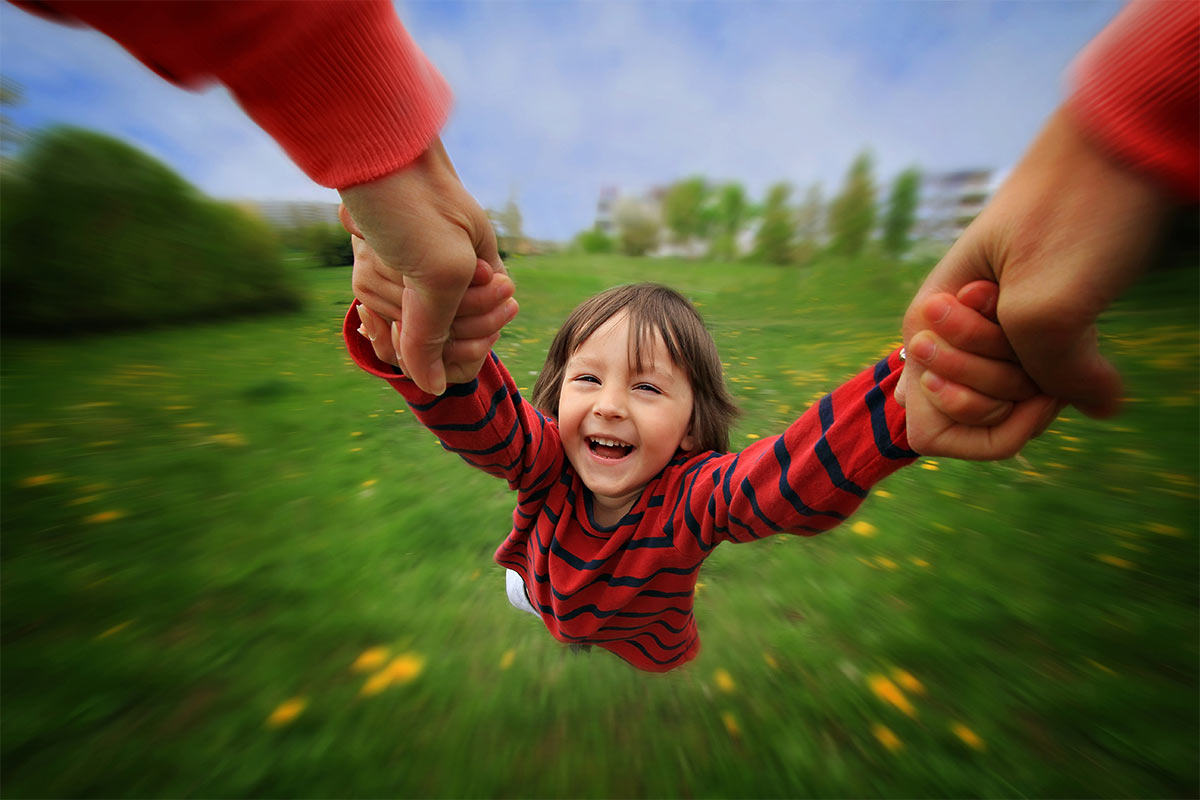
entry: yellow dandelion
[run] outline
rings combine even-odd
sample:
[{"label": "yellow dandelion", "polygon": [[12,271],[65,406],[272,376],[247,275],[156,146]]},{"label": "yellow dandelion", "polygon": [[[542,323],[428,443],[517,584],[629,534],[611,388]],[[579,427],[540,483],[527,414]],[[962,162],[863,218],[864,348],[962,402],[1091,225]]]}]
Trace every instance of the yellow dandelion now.
[{"label": "yellow dandelion", "polygon": [[382,666],[388,655],[388,649],[384,647],[374,647],[365,651],[356,659],[350,668],[355,672],[366,672],[375,670]]},{"label": "yellow dandelion", "polygon": [[699,594],[700,590],[706,587],[706,583],[699,581],[695,585],[694,594]]},{"label": "yellow dandelion", "polygon": [[761,438],[759,434],[748,433],[747,435],[746,433],[746,438],[754,440],[757,439]]},{"label": "yellow dandelion", "polygon": [[473,581],[477,580],[480,576],[481,572],[477,567],[471,574],[469,580]]},{"label": "yellow dandelion", "polygon": [[192,422],[180,423],[177,427],[186,429],[206,427],[211,424],[207,422],[200,422],[194,421]]},{"label": "yellow dandelion", "polygon": [[405,413],[405,409],[395,409],[395,413],[400,414],[401,414]]},{"label": "yellow dandelion", "polygon": [[502,670],[507,670],[513,665],[515,658],[515,649],[508,649],[502,656],[499,663],[499,668]]},{"label": "yellow dandelion", "polygon": [[728,733],[733,738],[738,740],[741,736],[741,730],[736,718],[732,712],[723,712],[721,716],[724,725]]},{"label": "yellow dandelion", "polygon": [[925,687],[912,674],[902,669],[897,668],[892,670],[892,676],[898,684],[906,690],[921,695],[925,695]]},{"label": "yellow dandelion", "polygon": [[894,570],[898,568],[898,565],[892,560],[888,558],[880,556],[877,556],[875,560],[881,566],[890,570]]},{"label": "yellow dandelion", "polygon": [[858,520],[851,526],[851,530],[856,534],[866,537],[874,537],[877,533],[877,528],[871,523],[864,520]]},{"label": "yellow dandelion", "polygon": [[1114,670],[1096,661],[1089,658],[1090,659],[1086,659],[1088,663],[1100,670],[1114,676],[1117,674]]},{"label": "yellow dandelion", "polygon": [[891,498],[894,496],[886,490],[882,489],[877,489],[874,493],[877,497],[886,498]]},{"label": "yellow dandelion", "polygon": [[959,493],[946,489],[939,489],[938,493],[953,499],[961,499],[961,495]]},{"label": "yellow dandelion", "polygon": [[856,557],[859,562],[873,569],[879,569],[872,561],[862,557]]},{"label": "yellow dandelion", "polygon": [[986,745],[980,737],[964,725],[956,722],[950,726],[950,730],[961,740],[970,747],[978,751],[982,751],[986,749]]},{"label": "yellow dandelion", "polygon": [[228,446],[245,446],[247,442],[241,434],[232,432],[228,433],[215,434],[209,438],[211,442]]},{"label": "yellow dandelion", "polygon": [[26,488],[40,486],[55,483],[61,480],[63,476],[56,474],[44,474],[25,478],[20,481],[20,486]]},{"label": "yellow dandelion", "polygon": [[99,497],[99,495],[84,495],[70,500],[67,504],[68,506],[80,505],[96,501]]},{"label": "yellow dandelion", "polygon": [[872,732],[876,739],[887,749],[891,752],[895,752],[903,748],[903,744],[893,732],[885,726],[879,723],[875,723],[872,727]]},{"label": "yellow dandelion", "polygon": [[303,698],[292,698],[279,705],[267,718],[266,725],[273,728],[280,727],[288,724],[295,720],[299,715],[307,707],[307,700]]},{"label": "yellow dandelion", "polygon": [[1177,527],[1157,522],[1149,522],[1144,526],[1150,531],[1154,533],[1176,537],[1182,537],[1183,533],[1181,529]]},{"label": "yellow dandelion", "polygon": [[95,637],[97,640],[101,640],[110,637],[123,630],[132,624],[132,620],[127,620],[102,632]]},{"label": "yellow dandelion", "polygon": [[362,432],[360,431],[352,431],[350,435],[352,437],[358,437],[362,436]]},{"label": "yellow dandelion", "polygon": [[378,694],[388,687],[392,682],[391,677],[386,669],[371,676],[365,683],[360,692],[361,696],[372,696]]},{"label": "yellow dandelion", "polygon": [[774,669],[778,669],[778,662],[772,655],[768,653],[763,653],[764,659],[768,666]]},{"label": "yellow dandelion", "polygon": [[910,561],[915,565],[919,567],[926,568],[930,567],[930,563],[923,559],[916,557],[910,557]]},{"label": "yellow dandelion", "polygon": [[871,690],[882,700],[894,706],[910,717],[916,717],[915,709],[897,686],[885,676],[878,674],[872,674],[868,679]]},{"label": "yellow dandelion", "polygon": [[108,510],[91,515],[85,518],[83,522],[91,524],[105,523],[117,520],[125,516],[125,512],[120,510]]},{"label": "yellow dandelion", "polygon": [[1095,554],[1096,559],[1108,564],[1126,569],[1132,569],[1136,567],[1135,564],[1125,559],[1107,554]]},{"label": "yellow dandelion", "polygon": [[193,406],[185,405],[170,405],[164,407],[164,410],[175,411],[186,410],[190,410]]},{"label": "yellow dandelion", "polygon": [[362,448],[360,447],[354,447],[349,449],[349,452],[353,453],[360,452],[361,452]]},{"label": "yellow dandelion", "polygon": [[377,483],[377,479],[369,479],[361,483],[361,488],[369,488]]},{"label": "yellow dandelion", "polygon": [[394,682],[402,684],[410,682],[420,675],[423,670],[424,658],[416,654],[406,653],[395,658],[387,668]]},{"label": "yellow dandelion", "polygon": [[938,471],[940,468],[936,462],[932,461],[926,461],[921,464],[921,467],[924,469],[934,471]]},{"label": "yellow dandelion", "polygon": [[727,693],[733,693],[736,689],[736,685],[730,674],[724,668],[715,670],[714,679],[719,689]]}]

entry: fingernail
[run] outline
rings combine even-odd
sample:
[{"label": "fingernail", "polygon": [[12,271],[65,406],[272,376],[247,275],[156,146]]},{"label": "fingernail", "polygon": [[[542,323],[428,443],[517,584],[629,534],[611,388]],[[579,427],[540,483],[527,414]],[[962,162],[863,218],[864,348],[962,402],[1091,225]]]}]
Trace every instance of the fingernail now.
[{"label": "fingernail", "polygon": [[507,301],[505,314],[506,322],[514,319],[519,311],[519,306],[516,300],[511,298]]},{"label": "fingernail", "polygon": [[360,325],[357,329],[357,333],[363,337],[369,339],[369,337],[365,330],[364,326]]},{"label": "fingernail", "polygon": [[940,322],[946,318],[950,312],[951,306],[949,302],[943,297],[935,295],[926,302],[924,309],[925,315],[928,320],[935,323]]},{"label": "fingernail", "polygon": [[936,344],[927,336],[915,337],[908,349],[908,354],[920,362],[927,363],[933,360],[936,353]]},{"label": "fingernail", "polygon": [[945,385],[945,381],[942,377],[931,371],[926,371],[921,378],[922,385],[930,391],[935,393],[940,391]]},{"label": "fingernail", "polygon": [[1006,419],[1011,412],[1013,403],[1007,402],[997,407],[991,414],[989,414],[980,421],[980,425],[987,427],[994,425]]},{"label": "fingernail", "polygon": [[364,305],[362,303],[358,303],[355,307],[359,317],[361,321],[365,323],[367,320],[367,318]]}]

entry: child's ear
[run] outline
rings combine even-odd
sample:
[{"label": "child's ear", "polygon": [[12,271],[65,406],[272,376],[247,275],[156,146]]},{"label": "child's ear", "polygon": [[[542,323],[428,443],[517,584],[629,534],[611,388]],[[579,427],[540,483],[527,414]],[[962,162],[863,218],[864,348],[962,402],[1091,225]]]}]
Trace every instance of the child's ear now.
[{"label": "child's ear", "polygon": [[696,440],[692,433],[693,429],[691,425],[680,444],[680,448],[686,452],[693,452],[696,448]]}]

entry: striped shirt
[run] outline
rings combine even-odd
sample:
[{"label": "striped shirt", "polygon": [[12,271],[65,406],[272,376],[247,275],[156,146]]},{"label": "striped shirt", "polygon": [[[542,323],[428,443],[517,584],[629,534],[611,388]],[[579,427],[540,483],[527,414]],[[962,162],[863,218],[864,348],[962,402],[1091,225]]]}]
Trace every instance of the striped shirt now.
[{"label": "striped shirt", "polygon": [[693,609],[695,587],[701,563],[720,542],[751,542],[779,532],[813,535],[838,525],[859,506],[872,485],[918,456],[907,447],[904,410],[892,398],[903,362],[896,351],[825,397],[780,435],[759,440],[738,453],[677,453],[617,524],[605,527],[595,521],[590,494],[565,456],[556,423],[525,401],[494,352],[472,382],[450,386],[440,398],[426,393],[375,357],[370,345],[355,332],[360,321],[352,307],[343,331],[350,351],[358,366],[389,381],[444,447],[479,469],[506,480],[518,494],[511,532],[495,554],[495,561],[522,576],[530,600],[551,633],[561,642],[598,645],[643,670],[667,671],[695,658],[700,646]]}]

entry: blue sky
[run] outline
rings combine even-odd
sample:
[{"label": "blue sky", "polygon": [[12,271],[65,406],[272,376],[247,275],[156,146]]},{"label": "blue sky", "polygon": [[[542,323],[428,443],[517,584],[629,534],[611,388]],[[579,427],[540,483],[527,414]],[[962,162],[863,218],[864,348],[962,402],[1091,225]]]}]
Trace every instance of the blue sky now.
[{"label": "blue sky", "polygon": [[[455,109],[442,136],[465,184],[484,206],[496,208],[515,195],[529,235],[563,240],[592,224],[598,192],[610,184],[629,194],[691,174],[743,182],[756,198],[774,181],[789,180],[799,191],[818,180],[831,195],[857,151],[872,148],[881,182],[912,164],[934,171],[974,167],[1010,168],[1067,89],[1067,67],[1080,48],[1119,10],[1119,2],[823,2],[681,2],[551,2],[544,0],[405,2],[396,7],[409,30],[455,89]],[[30,128],[58,122],[88,126],[127,139],[162,159],[203,190],[219,198],[337,200],[336,192],[313,185],[243,113],[220,87],[193,94],[167,84],[96,32],[57,26],[0,2],[0,72],[22,86],[26,100],[10,116]]]}]

